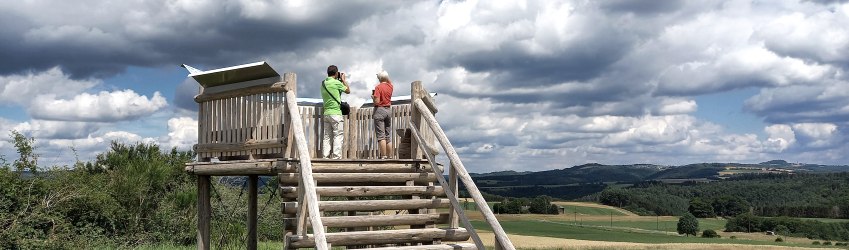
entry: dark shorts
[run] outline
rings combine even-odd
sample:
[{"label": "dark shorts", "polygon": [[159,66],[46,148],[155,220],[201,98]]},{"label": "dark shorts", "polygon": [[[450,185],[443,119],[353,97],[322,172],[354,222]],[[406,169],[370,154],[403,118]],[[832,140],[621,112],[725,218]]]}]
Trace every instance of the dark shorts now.
[{"label": "dark shorts", "polygon": [[375,132],[377,140],[385,140],[390,141],[390,137],[389,133],[390,133],[391,120],[392,116],[390,107],[375,107],[373,114],[374,124],[375,128]]}]

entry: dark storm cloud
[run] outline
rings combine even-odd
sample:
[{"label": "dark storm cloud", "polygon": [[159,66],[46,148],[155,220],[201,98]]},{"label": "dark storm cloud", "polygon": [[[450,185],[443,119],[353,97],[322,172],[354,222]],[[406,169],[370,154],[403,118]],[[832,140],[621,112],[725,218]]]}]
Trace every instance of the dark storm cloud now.
[{"label": "dark storm cloud", "polygon": [[673,11],[678,9],[682,5],[682,1],[678,0],[666,0],[662,1],[650,0],[609,0],[599,2],[601,8],[607,10],[614,12],[628,12],[638,14],[654,14]]},{"label": "dark storm cloud", "polygon": [[[191,21],[152,20],[169,25],[153,35],[140,35],[143,31],[114,24],[125,20],[103,20],[97,24],[83,23],[75,24],[75,20],[54,24],[37,24],[38,20],[6,10],[0,10],[0,24],[2,36],[0,46],[0,75],[15,73],[31,70],[40,71],[57,65],[75,78],[103,77],[122,72],[128,66],[154,66],[181,63],[207,66],[211,68],[232,65],[234,61],[241,62],[262,58],[281,51],[310,50],[320,49],[320,43],[325,39],[342,38],[347,36],[350,28],[361,20],[394,4],[378,4],[353,1],[323,2],[322,7],[305,19],[292,20],[280,18],[249,18],[239,13],[245,10],[232,5],[226,8],[224,3],[199,24]],[[50,40],[51,36],[62,35],[62,32],[74,32],[66,39]],[[149,11],[151,13],[164,12],[165,5]],[[181,18],[176,15],[158,18]]]},{"label": "dark storm cloud", "polygon": [[176,107],[190,111],[196,111],[200,110],[198,104],[194,101],[194,97],[198,92],[198,84],[193,78],[188,78],[178,85],[176,90],[175,90],[173,102],[172,102]]}]

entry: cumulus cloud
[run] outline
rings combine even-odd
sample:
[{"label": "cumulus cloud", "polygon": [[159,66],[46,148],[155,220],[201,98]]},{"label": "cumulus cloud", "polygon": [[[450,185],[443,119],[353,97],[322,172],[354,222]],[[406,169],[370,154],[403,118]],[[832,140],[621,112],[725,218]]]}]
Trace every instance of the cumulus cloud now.
[{"label": "cumulus cloud", "polygon": [[137,94],[132,90],[128,90],[110,92],[102,91],[95,95],[86,93],[79,94],[71,99],[55,99],[50,95],[43,95],[36,98],[33,102],[33,104],[28,110],[35,118],[42,119],[66,121],[98,121],[102,122],[133,119],[148,115],[168,105],[166,101],[159,92],[155,92],[151,98]]},{"label": "cumulus cloud", "polygon": [[783,124],[777,124],[765,127],[765,131],[768,137],[767,141],[768,143],[768,147],[774,151],[779,152],[785,150],[796,142],[796,137],[795,133],[791,127],[787,125]]},{"label": "cumulus cloud", "polygon": [[837,141],[838,138],[835,136],[838,131],[836,125],[827,123],[801,123],[799,124],[794,124],[793,129],[800,141],[800,142],[805,143],[807,147],[815,148],[826,147]]},{"label": "cumulus cloud", "polygon": [[198,129],[198,125],[197,120],[189,117],[178,117],[176,118],[172,118],[168,120],[168,132],[167,137],[159,140],[163,146],[170,148],[175,147],[179,150],[192,150],[192,146],[197,143]]},{"label": "cumulus cloud", "polygon": [[18,124],[12,127],[11,129],[30,136],[41,139],[69,139],[86,137],[91,133],[96,131],[99,127],[97,124],[85,122],[73,122],[61,121],[39,120],[36,119]]},{"label": "cumulus cloud", "polygon": [[[160,95],[144,96],[130,90],[82,94],[99,83],[96,78],[118,72],[129,65],[140,66],[187,63],[209,68],[265,59],[282,72],[298,72],[298,96],[315,97],[326,66],[334,63],[350,74],[353,94],[345,98],[355,104],[364,100],[376,82],[373,73],[386,68],[396,84],[395,95],[407,95],[410,81],[421,80],[429,91],[438,92],[439,120],[473,172],[517,168],[558,168],[590,162],[615,163],[689,163],[695,161],[759,161],[778,158],[827,163],[845,161],[845,132],[849,124],[849,80],[846,73],[849,43],[845,26],[849,5],[842,1],[759,2],[743,1],[709,2],[691,1],[433,1],[409,3],[378,3],[353,1],[313,3],[298,1],[226,1],[171,1],[165,4],[140,1],[102,2],[81,4],[57,3],[45,9],[39,1],[0,8],[0,56],[11,59],[0,62],[1,87],[7,88],[17,79],[53,77],[43,82],[66,81],[79,89],[70,93],[50,92],[47,85],[15,85],[14,89],[30,88],[23,97],[3,92],[3,104],[28,105],[33,100],[66,106],[52,111],[44,105],[27,106],[33,117],[57,120],[135,119],[164,109],[170,103],[179,109],[161,120],[169,120],[156,140],[168,146],[189,147],[197,138],[191,113],[198,107],[191,99],[198,88],[190,78],[178,86],[174,101],[166,102]],[[763,120],[763,130],[733,133],[698,116],[704,104],[694,101],[701,95],[753,89],[758,93],[745,101],[743,110]],[[106,137],[106,130],[81,133],[51,132],[53,137],[77,137],[89,133],[79,144]],[[145,140],[150,133],[127,131],[122,137]],[[347,15],[328,15],[341,8]],[[111,107],[110,102],[121,103],[122,107]]]},{"label": "cumulus cloud", "polygon": [[96,79],[78,80],[73,80],[58,67],[54,67],[47,70],[39,72],[29,72],[4,76],[0,76],[0,104],[29,105],[34,98],[40,95],[51,95],[59,98],[70,97],[85,90],[89,89],[101,83],[101,81]]}]

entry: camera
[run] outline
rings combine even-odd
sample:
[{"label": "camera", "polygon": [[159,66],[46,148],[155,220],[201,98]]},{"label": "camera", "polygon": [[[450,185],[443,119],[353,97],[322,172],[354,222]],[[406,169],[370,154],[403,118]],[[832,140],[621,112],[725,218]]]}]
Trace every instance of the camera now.
[{"label": "camera", "polygon": [[336,78],[337,80],[342,81],[344,73],[343,72],[339,72],[338,76]]}]

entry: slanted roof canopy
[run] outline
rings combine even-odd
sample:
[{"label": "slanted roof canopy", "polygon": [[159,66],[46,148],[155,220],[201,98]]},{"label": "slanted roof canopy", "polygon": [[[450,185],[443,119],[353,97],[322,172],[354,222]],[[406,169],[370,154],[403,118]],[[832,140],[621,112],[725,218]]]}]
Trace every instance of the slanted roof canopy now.
[{"label": "slanted roof canopy", "polygon": [[199,84],[205,88],[207,88],[248,81],[280,76],[269,64],[264,61],[246,64],[223,68],[205,71],[198,73],[190,74],[189,76],[195,79]]}]

